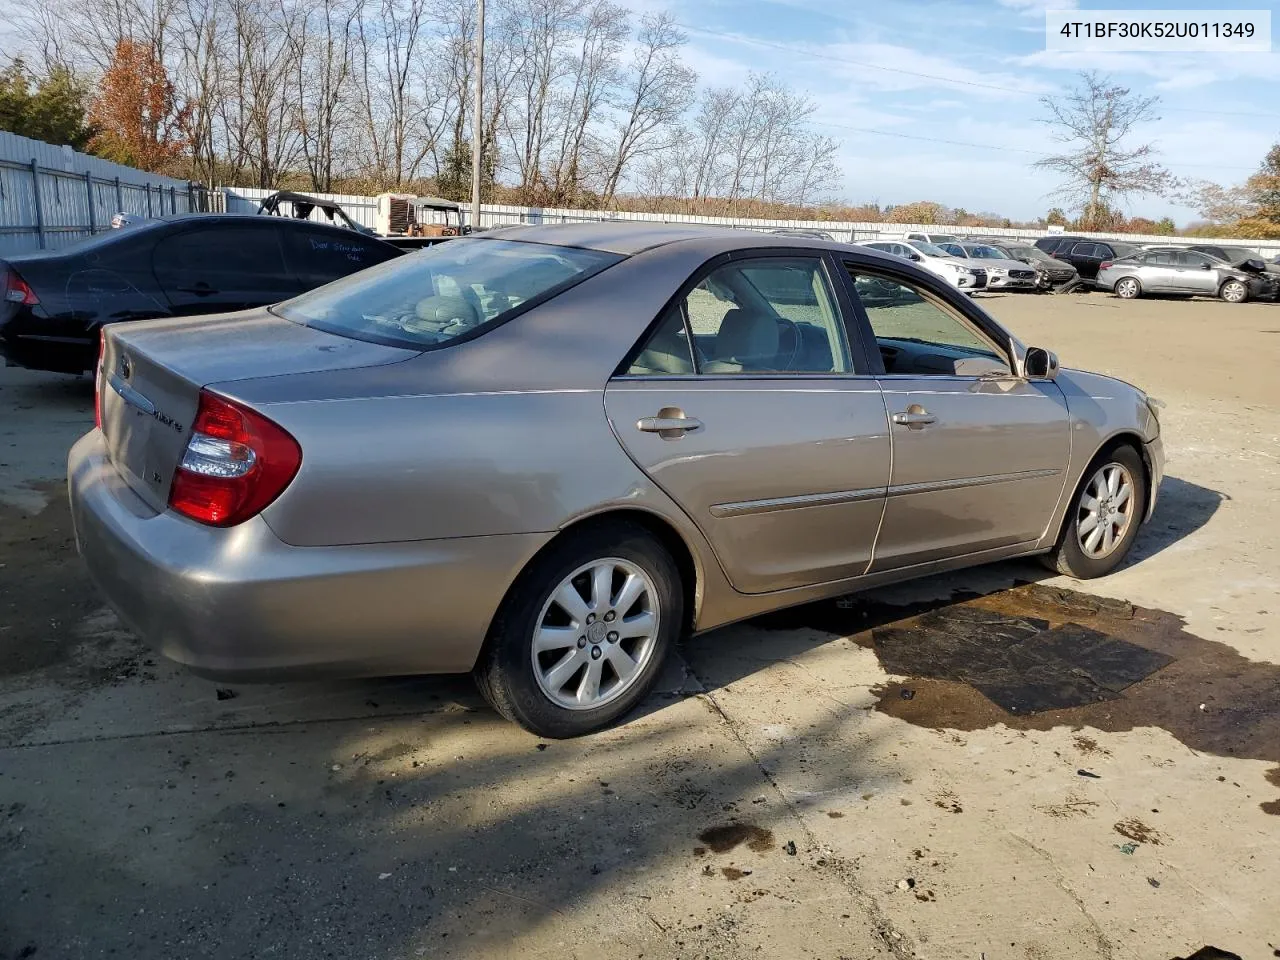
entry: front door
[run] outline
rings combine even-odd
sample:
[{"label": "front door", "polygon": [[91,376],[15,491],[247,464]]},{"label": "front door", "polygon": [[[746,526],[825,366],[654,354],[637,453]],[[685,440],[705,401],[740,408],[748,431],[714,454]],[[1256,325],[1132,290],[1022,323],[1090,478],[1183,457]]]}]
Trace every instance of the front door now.
[{"label": "front door", "polygon": [[889,476],[889,442],[884,404],[877,383],[854,368],[841,308],[822,256],[791,254],[785,256],[741,257],[691,279],[687,292],[673,303],[624,374],[611,380],[606,392],[606,412],[618,440],[637,464],[686,512],[706,536],[732,585],[743,593],[759,593],[862,575],[868,569]]},{"label": "front door", "polygon": [[1217,296],[1219,273],[1214,267],[1216,262],[1205,254],[1180,250],[1174,254],[1177,264],[1176,269],[1179,280],[1179,288],[1184,291],[1209,296]]},{"label": "front door", "polygon": [[1035,541],[1041,537],[1061,495],[1069,453],[1068,412],[1064,396],[1053,381],[1029,382],[1013,375],[1005,347],[990,340],[975,324],[939,297],[908,280],[851,266],[849,273],[885,369],[879,378],[891,424],[893,467],[871,572],[899,568]]}]

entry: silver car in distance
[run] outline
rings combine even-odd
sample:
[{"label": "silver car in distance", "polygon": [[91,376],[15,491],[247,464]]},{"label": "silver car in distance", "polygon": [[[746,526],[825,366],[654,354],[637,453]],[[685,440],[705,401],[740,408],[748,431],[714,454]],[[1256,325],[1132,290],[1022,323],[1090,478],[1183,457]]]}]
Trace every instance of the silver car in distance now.
[{"label": "silver car in distance", "polygon": [[115,324],[106,329],[98,378],[99,425],[70,451],[69,486],[78,546],[97,584],[127,624],[166,655],[209,677],[245,680],[470,671],[497,711],[544,737],[574,736],[613,722],[643,699],[679,638],[779,608],[958,567],[1038,553],[1073,577],[1102,576],[1122,560],[1154,506],[1164,464],[1155,404],[1137,388],[1104,376],[1061,369],[1050,351],[1026,347],[946,281],[900,258],[837,242],[681,225],[603,224],[501,228],[390,261],[271,308],[229,315]]}]

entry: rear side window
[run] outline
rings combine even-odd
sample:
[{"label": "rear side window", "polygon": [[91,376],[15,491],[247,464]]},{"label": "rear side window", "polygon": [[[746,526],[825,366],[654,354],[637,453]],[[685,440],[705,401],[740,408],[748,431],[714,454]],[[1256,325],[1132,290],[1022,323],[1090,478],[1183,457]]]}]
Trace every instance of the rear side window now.
[{"label": "rear side window", "polygon": [[171,279],[183,280],[189,275],[226,274],[283,274],[285,268],[275,230],[235,226],[212,225],[188,230],[166,238],[156,248],[153,258],[153,267],[162,284]]},{"label": "rear side window", "polygon": [[1158,251],[1148,253],[1143,259],[1147,264],[1168,266],[1175,264],[1175,258],[1173,253],[1168,251]]},{"label": "rear side window", "polygon": [[305,291],[394,258],[398,252],[388,244],[371,240],[351,231],[303,229],[282,230],[282,243],[288,268]]},{"label": "rear side window", "polygon": [[1071,254],[1076,256],[1087,257],[1101,256],[1097,245],[1089,242],[1081,242],[1074,245],[1071,249]]},{"label": "rear side window", "polygon": [[843,320],[820,259],[807,257],[764,257],[733,262],[714,270],[671,306],[627,372],[633,376],[695,373],[719,376],[741,374],[847,373],[851,370]]},{"label": "rear side window", "polygon": [[360,272],[274,307],[285,318],[339,335],[418,350],[432,349],[459,337],[475,334],[563,291],[623,259],[614,253],[495,239],[454,239]]}]

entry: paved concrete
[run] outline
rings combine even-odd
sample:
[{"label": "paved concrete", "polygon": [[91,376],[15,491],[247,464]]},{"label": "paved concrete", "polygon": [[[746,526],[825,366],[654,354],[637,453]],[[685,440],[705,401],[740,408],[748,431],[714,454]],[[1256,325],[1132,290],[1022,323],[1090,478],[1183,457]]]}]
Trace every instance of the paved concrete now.
[{"label": "paved concrete", "polygon": [[[1280,305],[1118,300],[1100,295],[983,297],[984,304],[1030,341],[1059,349],[1065,361],[1125,376],[1164,398],[1170,481],[1132,564],[1106,580],[1076,585],[1029,563],[1005,564],[766,618],[691,641],[639,716],[615,730],[573,742],[543,743],[495,719],[462,678],[433,678],[216,689],[145,652],[95,599],[75,559],[59,484],[64,449],[92,420],[88,382],[0,369],[0,957],[693,957],[1175,958],[1209,943],[1251,959],[1280,948],[1280,645],[1280,573],[1270,508],[1280,494],[1280,386],[1274,376]],[[973,689],[996,666],[972,656],[956,680],[932,667],[886,672],[886,630],[912,630],[935,615],[967,622],[978,614],[1012,624],[1077,622],[1168,659],[1170,664],[1112,698],[1028,717],[1002,710]],[[1063,668],[1077,686],[1090,665]],[[919,635],[946,644],[949,630]]]}]

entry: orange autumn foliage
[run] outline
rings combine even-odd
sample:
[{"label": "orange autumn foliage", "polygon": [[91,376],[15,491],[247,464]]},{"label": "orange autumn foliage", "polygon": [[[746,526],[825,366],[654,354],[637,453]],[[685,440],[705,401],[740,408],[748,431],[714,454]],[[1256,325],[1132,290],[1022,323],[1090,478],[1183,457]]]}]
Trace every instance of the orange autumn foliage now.
[{"label": "orange autumn foliage", "polygon": [[90,144],[92,152],[107,159],[150,171],[159,171],[183,155],[189,143],[184,131],[191,108],[179,104],[174,86],[169,78],[164,64],[149,45],[128,38],[118,42],[110,65],[100,81],[97,94],[89,108],[90,123],[98,130]]}]

